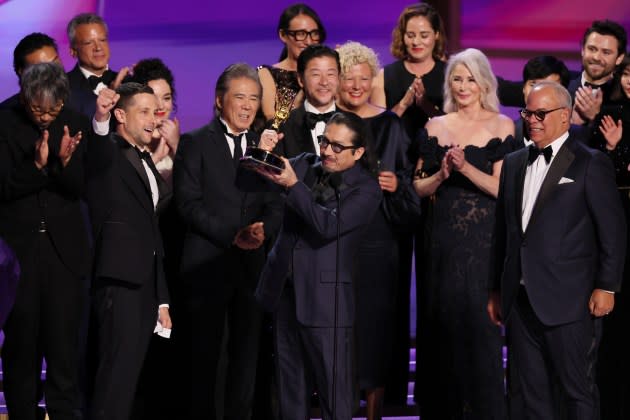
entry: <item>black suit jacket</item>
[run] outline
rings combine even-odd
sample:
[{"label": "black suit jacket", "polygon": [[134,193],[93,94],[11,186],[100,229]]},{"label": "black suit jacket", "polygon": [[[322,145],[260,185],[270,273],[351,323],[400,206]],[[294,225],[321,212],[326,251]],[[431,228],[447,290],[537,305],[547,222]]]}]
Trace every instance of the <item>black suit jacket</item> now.
[{"label": "black suit jacket", "polygon": [[280,131],[284,134],[284,138],[280,141],[274,150],[274,153],[284,156],[288,158],[292,158],[302,153],[316,153],[315,147],[312,138],[310,129],[306,124],[306,112],[303,105],[291,111],[290,115],[286,122],[282,125]]},{"label": "black suit jacket", "polygon": [[[220,120],[216,117],[211,123],[182,136],[175,159],[173,177],[176,205],[181,218],[187,226],[181,263],[181,271],[185,279],[196,281],[199,271],[212,272],[223,268],[224,255],[232,246],[232,242],[240,229],[253,223],[263,221],[266,239],[273,237],[279,228],[281,216],[281,203],[279,194],[255,172],[242,168],[235,168],[232,156]],[[262,261],[261,256],[264,252],[264,246],[256,250],[245,252],[241,256],[245,265],[252,261]],[[254,132],[247,132],[247,144],[253,146],[258,144],[258,137]]]},{"label": "black suit jacket", "polygon": [[125,284],[129,287],[137,287],[155,281],[159,303],[168,303],[169,298],[163,271],[163,262],[164,252],[158,222],[158,215],[167,205],[171,197],[171,190],[161,176],[156,176],[159,192],[159,199],[156,211],[154,208],[147,176],[139,156],[128,142],[116,134],[108,136],[94,136],[89,140],[87,174],[88,178],[88,204],[93,227],[95,245],[94,266],[94,277],[106,283],[112,279],[117,284]]},{"label": "black suit jacket", "polygon": [[291,277],[295,296],[297,320],[303,325],[313,327],[333,327],[335,316],[335,297],[337,228],[340,223],[339,261],[339,301],[337,325],[341,327],[353,326],[355,316],[353,282],[355,259],[365,229],[373,219],[382,199],[382,193],[377,181],[358,163],[342,173],[342,183],[340,187],[341,210],[339,210],[334,192],[320,203],[316,201],[310,187],[314,184],[315,176],[321,166],[320,158],[311,154],[303,154],[290,161],[300,181],[289,190],[287,196],[283,224],[278,238],[261,275],[256,294],[258,301],[270,312],[276,308],[288,278]]},{"label": "black suit jacket", "polygon": [[[87,116],[91,119],[95,113],[97,96],[94,93],[87,79],[80,70],[78,62],[71,71],[67,73],[70,85],[70,94],[67,105],[76,111]],[[105,74],[112,80],[116,77],[117,73],[111,70],[106,70]]]},{"label": "black suit jacket", "polygon": [[[9,243],[21,261],[30,251],[33,243],[37,237],[40,221],[45,221],[48,233],[61,259],[75,274],[82,275],[87,273],[89,265],[89,248],[86,229],[80,208],[80,200],[85,190],[83,157],[85,150],[86,138],[90,129],[88,119],[65,107],[48,128],[49,140],[48,174],[38,170],[34,163],[35,143],[41,136],[39,128],[32,123],[22,106],[17,106],[0,110],[0,235]],[[84,132],[84,139],[79,144],[67,166],[63,168],[58,156],[64,125],[68,126],[71,136],[78,131]]]},{"label": "black suit jacket", "polygon": [[555,157],[543,182],[526,230],[522,229],[522,208],[524,183],[529,150],[522,149],[506,156],[503,162],[496,212],[496,223],[494,241],[496,265],[493,289],[501,291],[503,318],[508,319],[522,278],[524,279],[530,303],[537,316],[545,325],[552,326],[571,322],[589,316],[588,302],[594,288],[617,292],[620,288],[626,243],[625,220],[615,183],[614,172],[609,158],[600,152],[589,148],[570,136]]}]

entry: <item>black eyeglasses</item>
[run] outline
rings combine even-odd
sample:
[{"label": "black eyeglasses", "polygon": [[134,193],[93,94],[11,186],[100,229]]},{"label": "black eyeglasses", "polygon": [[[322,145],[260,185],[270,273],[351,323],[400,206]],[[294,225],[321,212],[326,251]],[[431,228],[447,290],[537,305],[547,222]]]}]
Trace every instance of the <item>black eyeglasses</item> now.
[{"label": "black eyeglasses", "polygon": [[302,41],[306,39],[306,38],[310,36],[311,40],[316,42],[320,40],[320,31],[316,29],[311,31],[301,30],[284,30],[285,33],[293,38],[297,41]]},{"label": "black eyeglasses", "polygon": [[319,143],[321,150],[325,150],[329,145],[334,153],[337,154],[349,149],[355,149],[358,147],[353,145],[349,146],[346,146],[332,141],[323,135],[318,137],[319,139]]},{"label": "black eyeglasses", "polygon": [[564,109],[564,107],[560,107],[550,110],[539,110],[531,111],[523,108],[519,112],[522,119],[526,120],[533,115],[536,119],[537,120],[541,122],[545,119],[546,115],[557,110]]}]

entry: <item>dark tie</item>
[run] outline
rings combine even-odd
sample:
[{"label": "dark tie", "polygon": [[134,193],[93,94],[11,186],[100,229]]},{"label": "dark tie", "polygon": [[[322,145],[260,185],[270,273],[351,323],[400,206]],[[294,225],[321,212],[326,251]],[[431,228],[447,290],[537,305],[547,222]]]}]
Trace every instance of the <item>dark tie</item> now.
[{"label": "dark tie", "polygon": [[239,165],[241,157],[243,156],[243,153],[241,145],[242,134],[234,134],[225,132],[227,136],[233,139],[234,143],[234,151],[233,155],[234,165],[237,166]]},{"label": "dark tie", "polygon": [[334,113],[334,111],[330,111],[332,112],[324,113],[318,113],[306,112],[306,124],[309,129],[314,129],[317,123],[318,122],[323,121],[321,122],[327,123],[327,122]]},{"label": "dark tie", "polygon": [[88,83],[89,83],[92,90],[95,90],[99,83],[104,83],[107,87],[112,82],[114,78],[113,76],[113,72],[106,71],[102,76],[97,76],[93,75],[88,77]]},{"label": "dark tie", "polygon": [[584,87],[590,87],[592,89],[599,89],[604,85],[598,85],[585,81],[584,83]]},{"label": "dark tie", "polygon": [[533,144],[529,146],[529,154],[528,161],[530,165],[542,154],[547,164],[549,163],[552,157],[553,153],[552,147],[548,146],[541,150],[541,149],[536,148]]}]

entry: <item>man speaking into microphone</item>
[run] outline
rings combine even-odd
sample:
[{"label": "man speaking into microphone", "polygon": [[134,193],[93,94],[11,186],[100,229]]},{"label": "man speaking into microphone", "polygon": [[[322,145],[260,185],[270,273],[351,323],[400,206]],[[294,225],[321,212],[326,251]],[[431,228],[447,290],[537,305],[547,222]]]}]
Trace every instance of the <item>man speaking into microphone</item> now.
[{"label": "man speaking into microphone", "polygon": [[354,322],[353,265],[363,230],[372,219],[380,203],[382,196],[378,183],[369,170],[366,133],[363,121],[354,114],[336,113],[329,121],[320,140],[320,156],[307,153],[290,160],[283,159],[286,167],[280,173],[258,170],[261,174],[285,189],[286,197],[283,223],[276,243],[268,258],[257,288],[256,297],[265,309],[275,312],[274,322],[280,408],[283,418],[309,419],[310,394],[314,388],[318,391],[323,419],[351,419],[353,410],[352,349],[352,327]]}]

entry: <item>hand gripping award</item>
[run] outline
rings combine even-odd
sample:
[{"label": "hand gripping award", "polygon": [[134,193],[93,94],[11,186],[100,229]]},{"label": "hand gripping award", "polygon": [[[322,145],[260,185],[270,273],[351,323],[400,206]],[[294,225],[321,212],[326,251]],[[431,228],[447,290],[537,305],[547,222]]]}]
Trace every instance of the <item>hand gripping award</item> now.
[{"label": "hand gripping award", "polygon": [[[277,143],[278,139],[277,133],[281,124],[287,120],[297,93],[286,87],[279,87],[276,91],[275,111],[270,130],[265,130],[261,136],[261,140],[258,147],[247,147],[245,154],[241,160],[241,165],[251,169],[262,167],[273,172],[280,173],[284,168],[284,163],[279,156],[271,152]],[[276,131],[274,134],[271,130]]]}]

